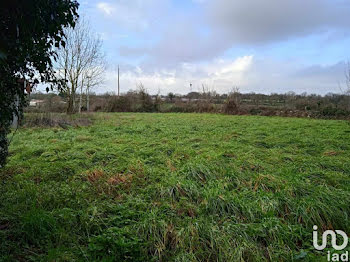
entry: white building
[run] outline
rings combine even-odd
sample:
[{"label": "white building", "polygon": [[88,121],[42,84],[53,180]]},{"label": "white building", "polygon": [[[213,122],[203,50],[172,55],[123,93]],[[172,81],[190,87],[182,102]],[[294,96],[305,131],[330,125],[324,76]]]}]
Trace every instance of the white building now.
[{"label": "white building", "polygon": [[37,107],[45,102],[43,101],[45,100],[31,99],[29,103],[29,106],[33,107]]}]

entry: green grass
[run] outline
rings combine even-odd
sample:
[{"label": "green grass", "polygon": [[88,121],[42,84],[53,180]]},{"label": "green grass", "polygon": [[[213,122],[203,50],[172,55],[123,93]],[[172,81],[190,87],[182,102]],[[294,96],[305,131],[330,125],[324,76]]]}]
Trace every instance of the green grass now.
[{"label": "green grass", "polygon": [[312,227],[315,223],[321,229],[341,229],[349,234],[350,196],[350,124],[344,121],[245,116],[233,116],[202,114],[126,114],[95,114],[92,126],[63,129],[57,128],[25,128],[18,131],[11,145],[8,165],[0,174],[0,261],[255,261],[319,261],[326,258],[326,252],[316,252],[312,246]]}]

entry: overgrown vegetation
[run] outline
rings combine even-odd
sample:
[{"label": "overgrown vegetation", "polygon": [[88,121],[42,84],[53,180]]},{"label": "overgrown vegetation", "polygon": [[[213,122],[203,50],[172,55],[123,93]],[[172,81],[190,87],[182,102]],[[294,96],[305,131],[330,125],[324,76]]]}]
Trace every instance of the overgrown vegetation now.
[{"label": "overgrown vegetation", "polygon": [[[139,88],[135,91],[130,91],[119,97],[113,94],[95,95],[90,95],[90,111],[95,112],[157,112],[210,113],[220,113],[240,115],[252,115],[275,116],[324,118],[331,119],[350,119],[350,95],[328,94],[324,96],[303,93],[299,95],[291,92],[286,94],[272,94],[268,95],[260,94],[243,94],[238,92],[238,89],[228,94],[218,94],[214,92],[204,91],[200,92],[191,92],[186,95],[175,95],[170,92],[167,96],[161,95],[150,95],[141,83]],[[40,99],[40,106],[28,108],[27,112],[65,112],[67,97],[51,94],[35,94],[30,97],[33,99]]]},{"label": "overgrown vegetation", "polygon": [[79,115],[71,115],[52,113],[39,113],[35,114],[27,114],[25,120],[24,118],[21,124],[24,127],[60,127],[66,129],[70,127],[75,127],[88,126],[92,124],[93,120],[93,116],[89,114]]},{"label": "overgrown vegetation", "polygon": [[92,125],[83,127],[25,128],[19,130],[11,145],[8,166],[0,171],[0,261],[222,261],[321,261],[325,254],[316,252],[312,245],[312,225],[317,225],[322,230],[332,228],[350,232],[349,214],[350,182],[350,143],[349,122],[343,121],[251,116],[237,116],[206,114],[156,114],[130,113],[108,114],[95,114]]}]

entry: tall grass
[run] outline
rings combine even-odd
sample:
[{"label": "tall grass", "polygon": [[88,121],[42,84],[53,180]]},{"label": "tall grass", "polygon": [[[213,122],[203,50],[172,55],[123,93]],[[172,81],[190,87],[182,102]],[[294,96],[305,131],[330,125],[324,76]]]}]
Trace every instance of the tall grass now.
[{"label": "tall grass", "polygon": [[196,114],[96,114],[91,125],[75,127],[71,125],[65,128],[24,128],[19,130],[10,148],[11,155],[7,167],[0,172],[0,261],[252,261],[293,261],[299,258],[305,261],[319,261],[325,257],[325,253],[316,252],[312,246],[312,226],[317,224],[320,230],[339,229],[350,233],[349,213],[350,183],[350,142],[347,122],[304,119]]}]

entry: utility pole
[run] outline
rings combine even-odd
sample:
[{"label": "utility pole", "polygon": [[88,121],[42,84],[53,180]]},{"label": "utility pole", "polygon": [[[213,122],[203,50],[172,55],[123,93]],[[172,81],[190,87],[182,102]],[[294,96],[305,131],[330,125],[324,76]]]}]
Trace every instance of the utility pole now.
[{"label": "utility pole", "polygon": [[120,79],[119,72],[120,74],[119,69],[119,64],[118,66],[118,98],[120,95]]}]

